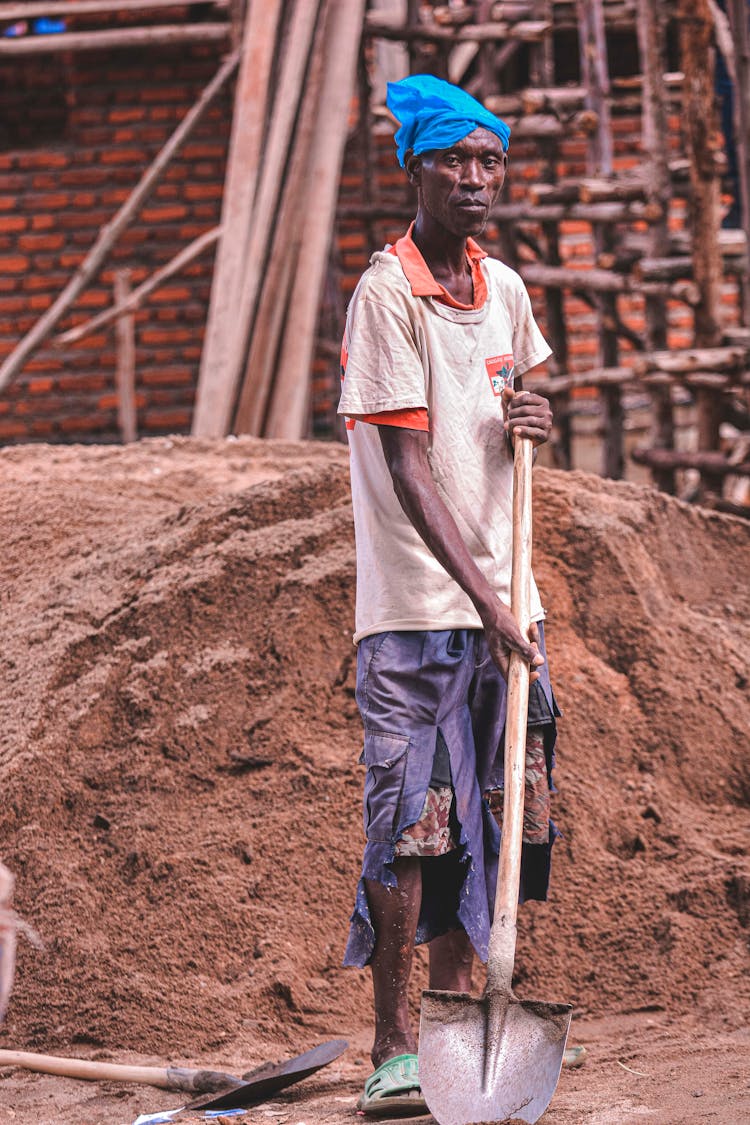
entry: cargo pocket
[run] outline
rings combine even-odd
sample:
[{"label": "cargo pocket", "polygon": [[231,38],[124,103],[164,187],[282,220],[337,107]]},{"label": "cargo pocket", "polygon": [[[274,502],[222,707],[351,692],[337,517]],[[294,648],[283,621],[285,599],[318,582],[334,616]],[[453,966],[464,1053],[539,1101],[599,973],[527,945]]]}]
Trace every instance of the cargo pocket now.
[{"label": "cargo pocket", "polygon": [[364,796],[364,811],[365,831],[369,842],[393,842],[404,785],[409,737],[381,732],[365,731],[363,756],[367,771]]}]

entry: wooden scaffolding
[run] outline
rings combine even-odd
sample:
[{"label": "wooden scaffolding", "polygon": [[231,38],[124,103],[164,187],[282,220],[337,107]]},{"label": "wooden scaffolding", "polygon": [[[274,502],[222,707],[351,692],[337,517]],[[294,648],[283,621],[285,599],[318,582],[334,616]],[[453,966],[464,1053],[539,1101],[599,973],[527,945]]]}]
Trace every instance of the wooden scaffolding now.
[{"label": "wooden scaffolding", "polygon": [[[127,387],[132,385],[132,313],[167,279],[214,246],[216,257],[193,424],[195,435],[216,438],[234,432],[295,439],[310,433],[311,370],[317,347],[334,357],[341,301],[320,343],[319,318],[323,294],[333,292],[328,268],[337,233],[363,228],[371,251],[414,214],[409,189],[382,184],[382,136],[395,128],[383,108],[384,79],[426,70],[460,83],[511,124],[514,140],[534,149],[535,179],[507,190],[494,212],[489,248],[520,271],[535,298],[555,355],[533,384],[552,398],[557,420],[553,452],[558,466],[572,465],[572,417],[582,394],[595,395],[601,434],[601,473],[616,478],[623,475],[627,404],[635,396],[649,401],[651,440],[629,454],[649,469],[657,486],[745,515],[749,507],[750,275],[747,252],[750,217],[750,49],[746,0],[585,0],[455,0],[444,4],[404,0],[222,0],[201,5],[201,22],[189,20],[195,0],[51,0],[0,4],[0,21],[39,14],[94,17],[126,10],[130,25],[0,42],[0,54],[71,49],[181,41],[205,36],[226,40],[226,60],[61,294],[0,367],[0,391],[54,331],[93,276],[217,91],[236,75],[234,111],[220,226],[197,239],[131,293],[123,275],[112,307],[54,338],[65,345],[116,321],[124,436],[132,436]],[[723,227],[727,148],[718,125],[714,66],[717,45],[733,83],[738,225]],[[593,311],[598,351],[597,364],[585,371],[570,356],[572,298]],[[613,142],[617,113],[639,110],[643,127],[636,167],[621,169]],[[624,33],[637,43],[638,73],[613,78],[608,56],[612,35]],[[564,259],[566,228],[585,223],[594,259],[578,270]],[[677,306],[691,309],[695,340],[690,348],[670,349],[670,312]],[[338,195],[345,152],[359,160],[361,189],[355,201]],[[585,146],[586,174],[565,174],[559,150],[572,136]],[[685,447],[674,416],[688,405],[693,420],[692,445]],[[732,327],[723,312],[727,285],[737,294]],[[622,306],[642,301],[642,325],[635,327]],[[140,10],[150,13],[147,27],[131,22]],[[676,206],[687,216],[680,230],[673,221]],[[677,112],[682,128],[669,128]],[[579,59],[572,78],[569,57]]]}]

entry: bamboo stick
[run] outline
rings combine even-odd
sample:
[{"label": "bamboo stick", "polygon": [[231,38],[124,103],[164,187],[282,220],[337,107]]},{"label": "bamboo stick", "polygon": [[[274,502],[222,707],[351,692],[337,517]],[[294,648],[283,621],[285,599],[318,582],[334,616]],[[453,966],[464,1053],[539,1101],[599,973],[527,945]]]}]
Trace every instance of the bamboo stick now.
[{"label": "bamboo stick", "polygon": [[319,304],[334,222],[337,194],[348,124],[349,103],[356,75],[356,64],[365,10],[365,0],[337,0],[333,6],[330,33],[327,43],[329,62],[324,75],[310,169],[310,191],[307,203],[309,213],[315,216],[315,223],[307,227],[300,249],[285,336],[266,426],[267,437],[301,438],[306,430],[310,372]]},{"label": "bamboo stick", "polygon": [[63,346],[75,343],[126,313],[137,310],[149,295],[160,288],[164,282],[179,272],[217,242],[220,236],[221,226],[216,226],[195,239],[163,266],[158,269],[127,296],[127,298],[52,339],[53,346]]},{"label": "bamboo stick", "polygon": [[0,391],[21,370],[26,361],[50,335],[59,321],[99,271],[116,240],[137,214],[173,157],[193,130],[208,106],[235,69],[240,56],[236,51],[224,63],[148,168],[131,194],[110,222],[102,227],[93,246],[73,277],[55,301],[6,359],[0,368]]},{"label": "bamboo stick", "polygon": [[246,266],[246,254],[264,138],[271,72],[277,48],[277,33],[283,0],[251,0],[244,27],[241,68],[237,84],[221,219],[222,233],[217,252],[191,432],[200,437],[220,437],[228,433],[237,385],[230,367],[230,358],[235,347],[237,299]]},{"label": "bamboo stick", "polygon": [[[118,402],[118,423],[123,443],[134,442],[137,436],[135,393],[135,322],[132,313],[125,313],[118,318],[116,324],[116,382]],[[114,283],[114,297],[116,305],[122,305],[131,293],[130,270],[121,268],[115,272]]]},{"label": "bamboo stick", "polygon": [[0,56],[24,57],[41,54],[71,51],[112,49],[192,42],[220,41],[228,38],[230,31],[229,23],[200,23],[176,25],[160,25],[74,32],[13,38],[0,38]]}]

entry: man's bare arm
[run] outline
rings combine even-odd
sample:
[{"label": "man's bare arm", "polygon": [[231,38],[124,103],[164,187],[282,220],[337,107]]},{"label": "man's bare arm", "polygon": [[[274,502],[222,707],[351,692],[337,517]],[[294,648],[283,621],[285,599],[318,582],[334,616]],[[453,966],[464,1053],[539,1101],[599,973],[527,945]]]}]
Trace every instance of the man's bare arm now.
[{"label": "man's bare arm", "polygon": [[[493,660],[507,679],[510,651],[516,651],[534,668],[544,663],[535,643],[536,627],[532,626],[530,642],[522,635],[508,606],[499,599],[474,561],[462,538],[454,519],[440,495],[431,474],[427,457],[428,436],[426,432],[385,425],[378,426],[381,443],[396,495],[407,517],[423,540],[447,572],[468,595],[480,616]],[[538,678],[539,672],[532,672],[532,680]]]}]

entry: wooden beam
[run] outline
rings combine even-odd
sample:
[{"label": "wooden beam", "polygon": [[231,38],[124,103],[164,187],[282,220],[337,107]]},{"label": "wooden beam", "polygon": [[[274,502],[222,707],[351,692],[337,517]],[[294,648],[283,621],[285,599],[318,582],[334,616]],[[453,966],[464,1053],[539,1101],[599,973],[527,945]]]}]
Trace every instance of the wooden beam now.
[{"label": "wooden beam", "polygon": [[133,312],[138,309],[149,295],[160,288],[168,279],[178,273],[207,250],[214,246],[220,237],[221,227],[216,226],[195,239],[163,266],[158,269],[126,297],[122,303],[118,303],[54,338],[51,342],[54,346],[64,346],[72,344],[89,335],[126,313]]},{"label": "wooden beam", "polygon": [[[734,43],[734,58],[735,80],[733,92],[734,104],[734,127],[739,179],[739,201],[742,226],[750,246],[750,31],[748,25],[748,10],[746,0],[728,0],[727,7]],[[750,326],[750,277],[745,276],[742,288],[743,322]]]},{"label": "wooden beam", "polygon": [[750,476],[750,463],[733,464],[722,452],[700,451],[696,452],[678,451],[660,449],[636,448],[631,451],[631,458],[638,463],[674,469],[679,468],[690,468],[712,477],[721,477],[731,474]]},{"label": "wooden beam", "polygon": [[195,436],[213,438],[225,436],[229,431],[236,395],[236,374],[231,365],[237,331],[237,302],[247,263],[247,251],[259,171],[261,167],[272,69],[277,55],[277,36],[282,9],[282,0],[251,0],[244,27],[241,67],[236,89],[221,218],[222,234],[217,251],[191,431]]},{"label": "wooden beam", "polygon": [[227,23],[196,23],[180,25],[156,25],[149,27],[139,27],[73,32],[15,38],[0,38],[0,56],[18,57],[67,51],[96,50],[150,46],[191,42],[223,41],[228,38],[231,26]]},{"label": "wooden beam", "polygon": [[310,153],[318,117],[323,74],[327,61],[325,50],[331,0],[323,0],[319,14],[309,69],[305,81],[305,95],[301,102],[282,190],[277,220],[275,252],[268,261],[257,302],[233,426],[234,432],[259,436],[263,434],[291,292],[304,227],[307,220],[307,188],[309,181]]},{"label": "wooden beam", "polygon": [[700,298],[693,282],[676,282],[671,284],[659,282],[639,282],[634,278],[612,271],[597,269],[571,269],[567,267],[552,267],[535,263],[522,263],[520,267],[521,275],[528,284],[544,286],[556,286],[562,289],[588,291],[592,293],[608,294],[631,293],[650,293],[684,301],[690,305]]},{"label": "wooden beam", "polygon": [[[123,443],[130,443],[137,439],[136,405],[135,398],[135,321],[132,313],[126,313],[118,318],[115,331],[116,339],[116,383],[118,403],[118,423]],[[115,272],[114,283],[114,301],[116,305],[122,305],[127,301],[131,287],[131,274],[129,269],[119,269]]]},{"label": "wooden beam", "polygon": [[[524,201],[516,203],[494,205],[489,218],[501,223],[510,222],[561,222],[569,220],[581,220],[592,223],[630,223],[638,221],[651,222],[660,217],[661,212],[658,206],[636,201],[631,203],[532,205]],[[414,217],[415,206],[401,201],[381,201],[376,204],[369,204],[344,202],[339,206],[338,215],[340,220],[381,219],[409,219]]]},{"label": "wooden beam", "polygon": [[[206,0],[32,0],[18,3],[6,2],[0,4],[0,22],[37,18],[41,16],[71,16],[139,11],[144,10],[178,9],[199,4],[205,4]],[[226,8],[226,0],[212,3],[213,8]]]},{"label": "wooden beam", "polygon": [[638,377],[631,367],[619,367],[594,369],[583,372],[549,378],[535,378],[531,376],[523,380],[527,389],[553,399],[567,395],[573,389],[598,388],[615,386],[620,387],[638,382]]},{"label": "wooden beam", "polygon": [[550,29],[550,25],[544,21],[494,22],[470,24],[457,28],[442,26],[435,23],[423,23],[415,27],[394,19],[386,13],[370,12],[366,18],[364,32],[369,38],[382,38],[403,42],[426,41],[455,43],[462,42],[503,42],[514,39],[525,42],[539,42]]},{"label": "wooden beam", "polygon": [[328,64],[324,72],[315,135],[312,146],[306,207],[316,220],[306,226],[297,262],[285,334],[265,430],[267,437],[294,439],[306,436],[308,424],[309,385],[320,300],[328,261],[335,218],[338,190],[347,134],[350,99],[355,88],[357,60],[367,0],[336,0],[332,7],[331,25],[326,44]]},{"label": "wooden beam", "polygon": [[55,301],[6,359],[0,368],[0,391],[20,371],[27,360],[51,334],[58,322],[74,303],[78,296],[98,273],[117,239],[137,214],[173,157],[191,133],[214,98],[234,71],[239,60],[239,52],[234,52],[225,62],[177,127],[112,220],[101,229],[93,246],[71,280]]},{"label": "wooden beam", "polygon": [[747,367],[750,355],[746,347],[738,346],[712,347],[657,351],[638,357],[634,362],[634,367],[639,374],[657,370],[675,374],[684,374],[696,371],[710,370],[719,372],[743,370]]}]

